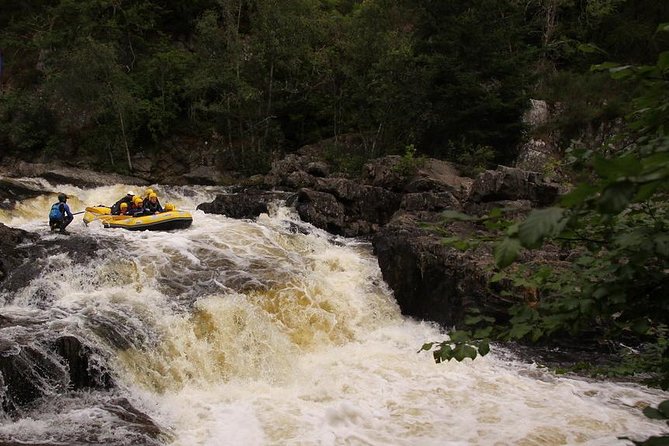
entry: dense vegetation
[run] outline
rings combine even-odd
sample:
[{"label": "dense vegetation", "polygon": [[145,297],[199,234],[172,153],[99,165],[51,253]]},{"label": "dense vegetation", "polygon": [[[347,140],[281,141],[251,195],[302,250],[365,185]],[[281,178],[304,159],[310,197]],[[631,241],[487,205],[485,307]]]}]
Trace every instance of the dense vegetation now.
[{"label": "dense vegetation", "polygon": [[[600,74],[586,74],[588,65],[610,59],[625,63],[650,63],[667,42],[654,35],[658,18],[669,17],[669,4],[652,0],[370,0],[195,0],[187,2],[172,0],[6,0],[0,3],[0,47],[4,61],[0,101],[0,142],[2,154],[31,159],[67,159],[119,170],[131,169],[131,157],[139,153],[155,154],[170,147],[182,150],[205,144],[218,165],[249,172],[263,170],[275,154],[331,137],[335,143],[351,133],[361,142],[352,157],[366,158],[389,153],[402,153],[409,144],[421,153],[465,162],[510,161],[523,134],[521,118],[531,96],[562,103],[565,111],[558,124],[566,141],[584,128],[626,113],[629,98]],[[577,49],[582,42],[598,50],[583,53]]]},{"label": "dense vegetation", "polygon": [[[669,388],[669,163],[669,51],[663,51],[653,65],[623,65],[610,62],[593,66],[591,70],[605,72],[618,82],[625,82],[632,90],[631,112],[625,117],[617,134],[596,150],[586,150],[575,144],[565,159],[580,182],[551,207],[534,210],[521,221],[506,220],[502,208],[480,218],[449,211],[447,218],[481,222],[502,236],[495,246],[495,258],[498,271],[491,280],[504,281],[518,293],[508,319],[495,326],[495,320],[485,315],[473,314],[466,320],[469,325],[485,325],[475,331],[459,331],[447,341],[438,343],[434,353],[436,360],[472,358],[489,350],[487,341],[478,339],[490,336],[505,340],[561,341],[616,354],[612,363],[605,366],[595,360],[578,365],[581,370],[610,375],[625,375],[645,372],[649,382]],[[548,243],[565,260],[515,262],[523,250],[543,249]],[[658,33],[669,33],[669,22],[658,26]],[[422,349],[432,350],[435,343],[428,343]],[[658,444],[669,444],[667,436]]]}]

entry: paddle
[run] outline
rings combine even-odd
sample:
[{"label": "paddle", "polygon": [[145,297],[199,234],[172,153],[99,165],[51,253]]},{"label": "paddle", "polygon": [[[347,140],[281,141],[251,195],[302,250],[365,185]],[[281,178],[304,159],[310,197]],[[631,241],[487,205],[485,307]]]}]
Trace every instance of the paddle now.
[{"label": "paddle", "polygon": [[71,215],[75,216],[73,215],[77,215],[87,212],[85,211],[82,211],[74,213]]}]

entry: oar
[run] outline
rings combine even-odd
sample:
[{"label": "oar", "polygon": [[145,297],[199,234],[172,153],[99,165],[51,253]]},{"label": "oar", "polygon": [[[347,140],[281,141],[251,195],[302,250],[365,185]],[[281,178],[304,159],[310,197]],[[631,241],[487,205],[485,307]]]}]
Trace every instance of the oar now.
[{"label": "oar", "polygon": [[77,215],[87,212],[85,211],[82,211],[74,213],[71,215],[75,216],[73,215]]}]

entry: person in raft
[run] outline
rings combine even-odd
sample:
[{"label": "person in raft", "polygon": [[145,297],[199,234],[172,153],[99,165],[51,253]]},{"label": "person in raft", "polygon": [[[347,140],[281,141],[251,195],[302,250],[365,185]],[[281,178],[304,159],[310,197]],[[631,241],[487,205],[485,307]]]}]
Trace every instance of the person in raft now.
[{"label": "person in raft", "polygon": [[111,214],[114,215],[119,215],[121,202],[122,203],[126,203],[130,208],[132,204],[134,196],[135,196],[134,192],[128,190],[127,194],[111,206]]},{"label": "person in raft", "polygon": [[135,196],[132,203],[128,209],[127,215],[134,217],[139,217],[145,215],[146,211],[143,204],[143,200],[141,196]]},{"label": "person in raft", "polygon": [[128,213],[128,203],[123,202],[123,203],[120,204],[120,208],[118,216],[119,215],[127,215]]},{"label": "person in raft", "polygon": [[156,192],[152,192],[147,199],[144,200],[143,204],[145,211],[149,214],[155,214],[160,213],[165,211],[158,200]]},{"label": "person in raft", "polygon": [[49,215],[49,225],[52,232],[58,230],[62,234],[69,234],[65,228],[72,222],[74,217],[67,203],[67,195],[61,192],[58,196],[58,202],[52,205]]}]

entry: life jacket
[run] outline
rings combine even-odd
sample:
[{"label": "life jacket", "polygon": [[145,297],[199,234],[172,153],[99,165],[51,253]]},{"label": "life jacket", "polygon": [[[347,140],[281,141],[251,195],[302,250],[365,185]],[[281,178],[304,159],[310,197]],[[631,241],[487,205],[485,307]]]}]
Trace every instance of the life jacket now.
[{"label": "life jacket", "polygon": [[49,219],[52,220],[62,220],[64,217],[63,213],[63,209],[60,207],[64,204],[60,202],[56,202],[58,203],[53,204],[50,211],[49,215]]}]

